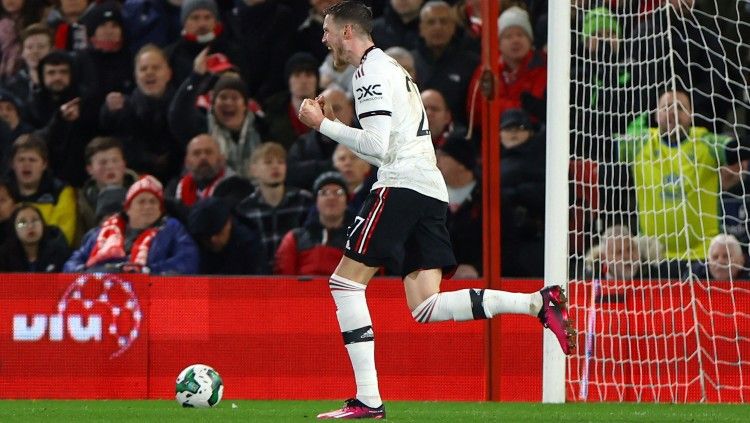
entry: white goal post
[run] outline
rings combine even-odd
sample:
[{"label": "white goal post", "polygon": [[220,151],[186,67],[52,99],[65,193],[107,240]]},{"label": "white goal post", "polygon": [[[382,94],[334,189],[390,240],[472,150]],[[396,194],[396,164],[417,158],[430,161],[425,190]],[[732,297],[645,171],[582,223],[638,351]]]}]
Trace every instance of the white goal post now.
[{"label": "white goal post", "polygon": [[750,0],[549,0],[548,69],[545,285],[562,284],[567,287],[570,314],[578,333],[576,352],[564,358],[555,339],[545,330],[543,376],[543,402],[587,401],[688,402],[750,402],[750,159]]}]

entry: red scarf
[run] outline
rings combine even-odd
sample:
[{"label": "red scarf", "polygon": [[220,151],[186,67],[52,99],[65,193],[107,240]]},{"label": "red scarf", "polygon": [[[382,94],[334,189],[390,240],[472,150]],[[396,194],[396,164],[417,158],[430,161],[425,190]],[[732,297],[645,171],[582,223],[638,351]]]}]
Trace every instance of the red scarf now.
[{"label": "red scarf", "polygon": [[[102,224],[93,249],[86,263],[87,268],[110,260],[126,258],[125,245],[125,231],[126,225],[125,220],[122,215],[116,214],[105,220]],[[147,264],[148,254],[150,250],[151,244],[159,229],[155,227],[151,227],[144,230],[135,240],[130,252],[130,263],[138,264],[144,266]]]},{"label": "red scarf", "polygon": [[188,206],[194,205],[196,201],[212,196],[215,189],[219,182],[224,179],[225,169],[222,169],[217,175],[205,188],[201,189],[198,188],[192,175],[188,174],[179,181],[176,190],[177,199]]},{"label": "red scarf", "polygon": [[288,116],[292,127],[296,135],[299,136],[303,135],[310,131],[310,128],[305,125],[298,117],[298,112],[290,101],[288,109]]}]

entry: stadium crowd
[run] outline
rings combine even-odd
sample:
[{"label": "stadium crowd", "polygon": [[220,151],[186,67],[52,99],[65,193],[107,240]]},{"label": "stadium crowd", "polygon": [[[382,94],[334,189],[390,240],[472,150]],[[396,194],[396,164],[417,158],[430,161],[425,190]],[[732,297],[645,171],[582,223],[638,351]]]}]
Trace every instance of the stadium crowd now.
[{"label": "stadium crowd", "polygon": [[[352,67],[336,68],[322,40],[323,11],[337,0],[1,0],[0,15],[0,272],[117,271],[166,274],[329,275],[343,253],[347,228],[376,178],[377,169],[325,136],[310,130],[296,117],[302,100],[323,94],[343,123],[357,125],[351,90]],[[365,0],[377,18],[372,33],[375,44],[396,59],[420,86],[438,162],[449,190],[449,229],[459,265],[457,277],[479,277],[482,265],[481,138],[475,128],[485,119],[479,108],[481,30],[480,0]],[[500,75],[498,93],[501,129],[503,275],[520,277],[542,277],[543,260],[546,81],[547,0],[502,0],[498,19]],[[613,122],[612,116],[633,116],[657,104],[610,104],[619,87],[643,77],[627,66],[635,59],[648,64],[662,52],[621,47],[622,42],[662,31],[646,22],[619,22],[611,11],[624,5],[646,11],[666,1],[692,8],[692,0],[578,0],[572,17],[582,29],[577,41],[588,52],[572,68],[572,81],[588,89],[571,92],[585,108],[572,111],[573,132],[588,134],[570,143],[585,157],[613,170],[601,186],[619,184],[621,189],[602,189],[602,228],[590,231],[619,239],[637,223],[618,220],[636,202],[621,197],[634,183],[617,155],[617,136],[636,130],[630,122]],[[731,65],[712,73],[698,73],[687,64],[676,71],[703,77],[692,82],[697,93],[719,93],[719,99],[733,99],[742,78]],[[716,136],[729,127],[716,127],[718,105],[709,98],[691,97],[695,120]],[[692,51],[695,67],[717,65],[708,50]],[[601,74],[592,73],[588,57],[606,63]],[[737,160],[724,163],[747,167],[747,160],[737,152]],[[731,151],[741,151],[735,139],[724,142]],[[665,81],[670,80],[657,69],[644,69]],[[629,57],[633,52],[646,52],[653,57]],[[744,247],[749,242],[746,230],[739,239]],[[665,13],[684,13],[676,5]],[[634,275],[642,269],[617,270]],[[384,269],[382,274],[396,274],[398,269]],[[597,247],[584,241],[581,248]]]}]

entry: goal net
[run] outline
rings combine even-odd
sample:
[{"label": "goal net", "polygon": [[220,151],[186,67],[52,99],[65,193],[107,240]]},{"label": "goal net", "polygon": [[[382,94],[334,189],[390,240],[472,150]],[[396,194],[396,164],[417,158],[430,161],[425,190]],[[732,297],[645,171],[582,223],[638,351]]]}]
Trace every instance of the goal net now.
[{"label": "goal net", "polygon": [[569,283],[570,309],[579,334],[577,351],[567,361],[566,394],[567,401],[750,402],[750,274],[748,212],[750,204],[749,128],[750,36],[750,0],[573,0],[571,13],[570,160]]}]

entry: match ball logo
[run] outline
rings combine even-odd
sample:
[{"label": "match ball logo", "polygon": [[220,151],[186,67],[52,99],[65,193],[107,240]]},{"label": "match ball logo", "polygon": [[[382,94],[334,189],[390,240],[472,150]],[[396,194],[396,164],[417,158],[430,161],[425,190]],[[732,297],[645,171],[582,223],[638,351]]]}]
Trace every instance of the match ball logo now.
[{"label": "match ball logo", "polygon": [[58,342],[68,339],[78,342],[107,342],[112,344],[113,351],[109,359],[120,356],[133,344],[138,337],[143,316],[138,299],[130,282],[121,279],[116,275],[96,273],[79,276],[64,292],[57,305],[57,313],[49,315],[37,314],[31,316],[24,314],[16,314],[13,318],[13,341],[39,342],[46,337],[49,341]]}]

